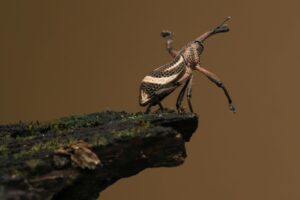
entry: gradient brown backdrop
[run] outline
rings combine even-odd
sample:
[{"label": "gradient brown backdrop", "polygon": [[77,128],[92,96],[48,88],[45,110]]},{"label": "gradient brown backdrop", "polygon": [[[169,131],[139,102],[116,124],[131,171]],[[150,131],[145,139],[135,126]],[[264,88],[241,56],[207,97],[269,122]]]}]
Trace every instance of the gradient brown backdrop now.
[{"label": "gradient brown backdrop", "polygon": [[[199,73],[194,77],[193,98],[194,107],[201,119],[199,129],[187,146],[188,157],[184,165],[176,168],[163,168],[146,170],[136,176],[119,181],[103,193],[102,199],[138,199],[151,200],[156,199],[254,200],[300,200],[299,119],[299,75],[300,71],[299,46],[300,42],[299,1],[282,1],[262,0],[241,1],[237,0],[217,1],[206,0],[182,1],[142,1],[136,0],[114,2],[92,1],[0,1],[0,123],[10,123],[19,121],[48,120],[71,114],[88,113],[110,109],[115,110],[139,111],[144,109],[138,106],[138,89],[140,81],[144,75],[155,67],[170,61],[171,57],[165,51],[165,41],[158,35],[162,29],[169,29],[175,32],[175,47],[178,48],[219,23],[228,15],[232,16],[229,33],[216,36],[208,40],[202,60],[203,65],[220,76],[232,94],[238,112],[235,116],[229,112],[222,92]],[[174,108],[176,95],[164,100],[164,104]]]}]

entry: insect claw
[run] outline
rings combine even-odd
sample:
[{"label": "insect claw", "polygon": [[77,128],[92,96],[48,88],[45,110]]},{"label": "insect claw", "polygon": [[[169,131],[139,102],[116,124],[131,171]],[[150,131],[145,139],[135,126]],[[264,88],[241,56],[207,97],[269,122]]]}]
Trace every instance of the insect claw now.
[{"label": "insect claw", "polygon": [[229,104],[229,107],[230,111],[234,113],[235,115],[236,111],[236,110],[234,106],[232,105],[234,104]]},{"label": "insect claw", "polygon": [[165,30],[161,32],[161,36],[165,38],[168,37],[172,37],[173,35],[173,33],[171,31]]},{"label": "insect claw", "polygon": [[183,107],[178,108],[177,110],[179,114],[186,113]]}]

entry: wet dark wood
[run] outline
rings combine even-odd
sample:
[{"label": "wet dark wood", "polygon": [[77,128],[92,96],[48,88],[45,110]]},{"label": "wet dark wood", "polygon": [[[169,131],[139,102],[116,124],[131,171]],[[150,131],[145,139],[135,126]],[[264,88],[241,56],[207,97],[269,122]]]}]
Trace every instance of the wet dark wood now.
[{"label": "wet dark wood", "polygon": [[[71,116],[48,122],[42,122],[22,123],[0,126],[0,199],[82,199],[86,200],[96,199],[101,191],[121,178],[132,176],[146,168],[159,167],[172,167],[181,165],[186,157],[185,142],[189,141],[198,126],[198,117],[192,113],[181,114],[171,113],[150,114],[118,112],[101,112],[77,116]],[[55,154],[54,151],[60,147],[64,147],[82,140],[92,146],[91,150],[97,155],[101,162],[94,170],[84,169],[73,165],[69,156]]]}]

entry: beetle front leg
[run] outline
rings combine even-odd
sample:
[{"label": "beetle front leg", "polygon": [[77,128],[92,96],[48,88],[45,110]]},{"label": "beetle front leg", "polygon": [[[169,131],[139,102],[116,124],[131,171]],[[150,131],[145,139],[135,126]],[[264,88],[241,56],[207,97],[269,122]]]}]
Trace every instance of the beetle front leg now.
[{"label": "beetle front leg", "polygon": [[232,100],[226,88],[222,82],[216,75],[209,71],[198,65],[197,64],[196,69],[204,74],[207,78],[213,82],[224,91],[225,95],[227,98],[229,104],[229,108],[234,114],[236,111],[236,110],[232,103]]},{"label": "beetle front leg", "polygon": [[170,31],[164,30],[166,31],[162,31],[161,34],[161,36],[167,39],[166,44],[166,48],[169,53],[172,57],[176,57],[178,55],[178,51],[174,49],[172,45],[173,45],[173,33]]}]

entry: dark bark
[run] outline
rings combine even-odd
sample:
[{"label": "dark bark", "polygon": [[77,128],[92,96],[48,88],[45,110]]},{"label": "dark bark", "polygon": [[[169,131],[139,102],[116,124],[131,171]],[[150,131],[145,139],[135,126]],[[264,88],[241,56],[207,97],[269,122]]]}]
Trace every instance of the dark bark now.
[{"label": "dark bark", "polygon": [[[124,112],[103,112],[84,115],[66,117],[55,121],[42,123],[37,122],[31,123],[20,123],[12,125],[0,125],[0,199],[96,199],[101,191],[121,178],[134,175],[146,168],[157,167],[170,167],[177,166],[183,163],[186,156],[185,145],[196,129],[198,124],[198,118],[195,114],[189,113],[183,114],[169,113],[151,114],[145,115],[141,113],[131,114]],[[97,155],[101,162],[95,169],[83,169],[74,165],[69,156],[55,153],[58,148],[69,146],[79,141],[83,141],[92,145],[91,150]]]}]

